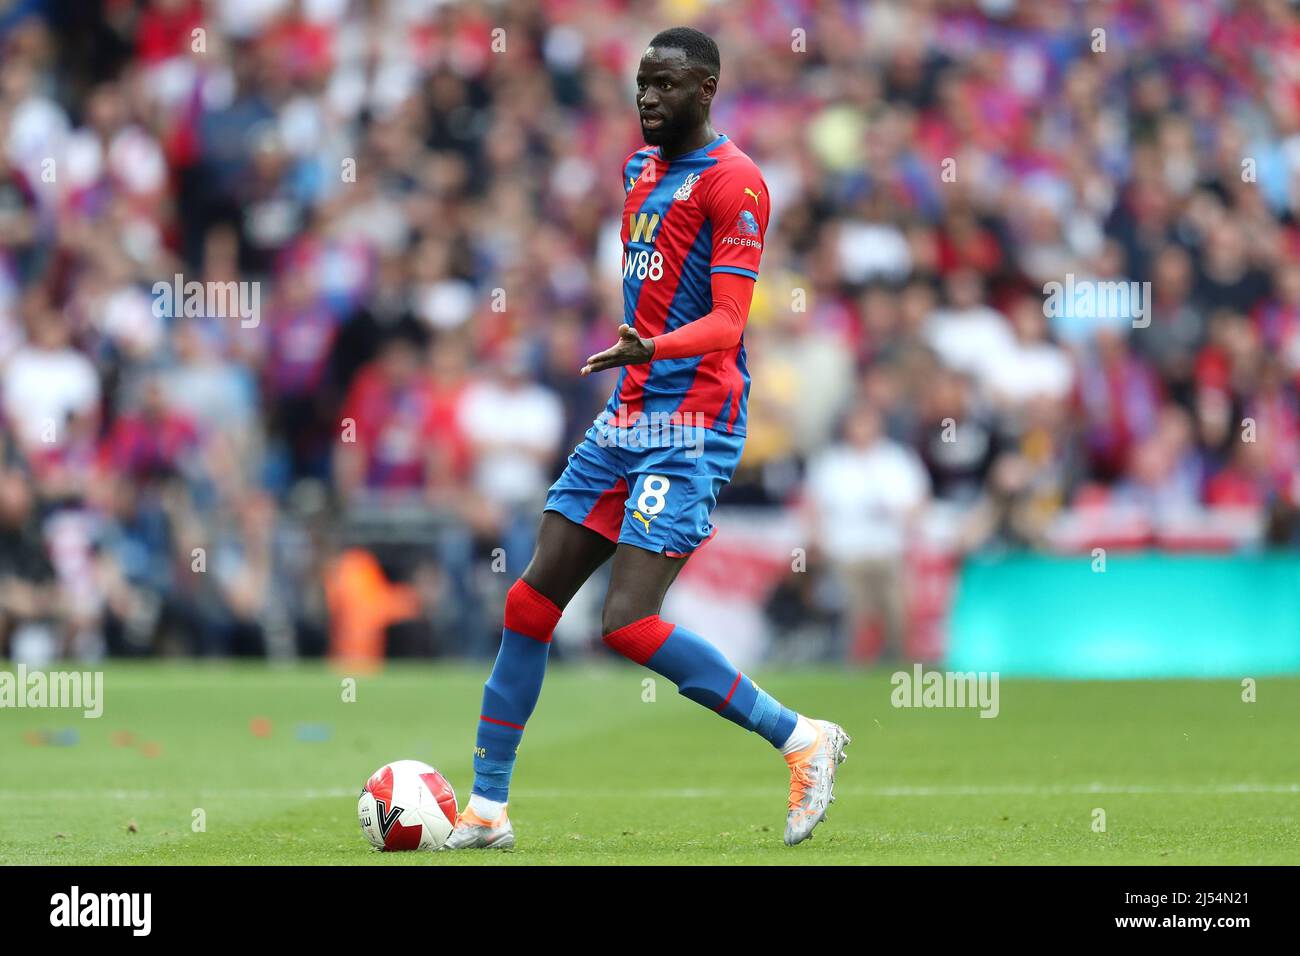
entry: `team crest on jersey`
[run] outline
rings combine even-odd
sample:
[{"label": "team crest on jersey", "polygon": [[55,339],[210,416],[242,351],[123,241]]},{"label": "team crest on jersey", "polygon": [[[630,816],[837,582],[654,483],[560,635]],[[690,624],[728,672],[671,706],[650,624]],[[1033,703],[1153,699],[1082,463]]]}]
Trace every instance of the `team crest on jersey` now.
[{"label": "team crest on jersey", "polygon": [[674,200],[684,201],[689,199],[694,185],[699,181],[700,175],[691,172],[685,179],[681,185],[674,193]]},{"label": "team crest on jersey", "polygon": [[746,236],[757,236],[759,231],[757,220],[752,213],[747,210],[743,210],[739,215],[737,220],[736,227],[739,233]]}]

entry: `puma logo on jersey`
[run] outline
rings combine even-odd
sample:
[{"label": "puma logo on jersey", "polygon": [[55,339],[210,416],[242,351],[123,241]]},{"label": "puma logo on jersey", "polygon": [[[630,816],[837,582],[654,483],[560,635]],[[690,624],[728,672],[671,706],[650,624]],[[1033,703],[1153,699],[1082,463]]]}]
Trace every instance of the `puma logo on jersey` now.
[{"label": "puma logo on jersey", "polygon": [[757,205],[759,202],[759,193],[755,191],[748,187],[744,187],[744,192],[746,195],[751,196],[754,200]]}]

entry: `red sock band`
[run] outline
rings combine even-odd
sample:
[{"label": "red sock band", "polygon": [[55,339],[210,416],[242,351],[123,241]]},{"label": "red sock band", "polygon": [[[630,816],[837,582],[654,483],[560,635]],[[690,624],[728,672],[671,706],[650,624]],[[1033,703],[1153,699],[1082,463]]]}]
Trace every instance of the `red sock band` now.
[{"label": "red sock band", "polygon": [[641,619],[616,630],[603,637],[603,642],[616,652],[644,666],[666,640],[673,630],[674,626],[655,615]]},{"label": "red sock band", "polygon": [[521,578],[514,583],[508,592],[505,605],[504,620],[505,628],[543,643],[550,643],[555,626],[562,614],[562,610],[550,600],[531,587]]}]

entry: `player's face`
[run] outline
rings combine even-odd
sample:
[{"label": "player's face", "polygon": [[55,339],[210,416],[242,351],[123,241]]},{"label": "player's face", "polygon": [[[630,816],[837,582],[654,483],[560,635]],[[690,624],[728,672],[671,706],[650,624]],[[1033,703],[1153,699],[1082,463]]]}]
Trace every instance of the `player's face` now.
[{"label": "player's face", "polygon": [[704,71],[690,67],[684,52],[678,49],[649,47],[641,60],[637,75],[637,102],[644,141],[650,145],[665,146],[683,140],[705,121],[713,77],[700,77]]}]

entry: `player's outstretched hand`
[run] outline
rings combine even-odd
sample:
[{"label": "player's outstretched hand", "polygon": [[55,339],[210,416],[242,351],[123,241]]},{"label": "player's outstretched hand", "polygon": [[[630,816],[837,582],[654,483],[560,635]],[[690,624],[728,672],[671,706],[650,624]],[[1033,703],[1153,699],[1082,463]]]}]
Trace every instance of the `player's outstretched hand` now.
[{"label": "player's outstretched hand", "polygon": [[651,361],[655,348],[654,342],[650,339],[640,337],[632,327],[622,323],[619,328],[619,341],[611,348],[589,357],[580,373],[585,376],[595,372],[631,364],[639,364]]}]

